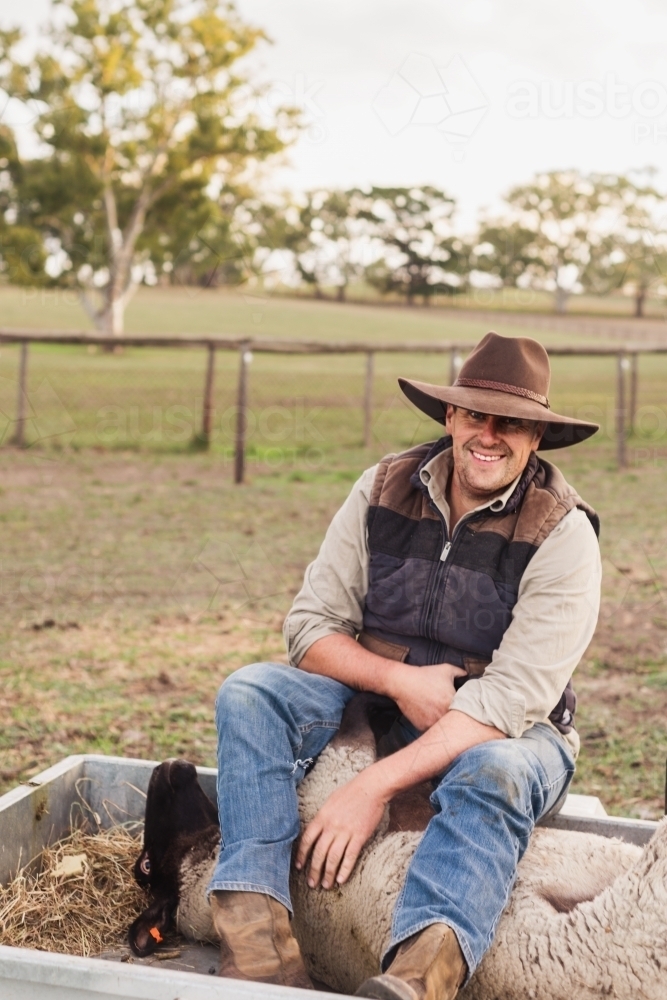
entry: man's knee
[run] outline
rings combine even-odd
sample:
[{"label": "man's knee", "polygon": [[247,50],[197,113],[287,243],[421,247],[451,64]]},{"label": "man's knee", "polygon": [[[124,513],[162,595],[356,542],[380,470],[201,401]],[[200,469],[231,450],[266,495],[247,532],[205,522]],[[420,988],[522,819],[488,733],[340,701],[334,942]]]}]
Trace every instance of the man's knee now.
[{"label": "man's knee", "polygon": [[285,672],[293,669],[280,664],[261,662],[248,665],[234,672],[224,681],[219,690],[216,701],[216,719],[231,718],[238,714],[245,716],[253,713],[257,706],[270,700],[272,691],[278,694],[285,686]]},{"label": "man's knee", "polygon": [[529,757],[516,739],[490,741],[476,746],[460,755],[448,770],[434,795],[438,799],[438,793],[448,787],[471,788],[493,800],[513,803],[522,800],[530,799],[537,776]]}]

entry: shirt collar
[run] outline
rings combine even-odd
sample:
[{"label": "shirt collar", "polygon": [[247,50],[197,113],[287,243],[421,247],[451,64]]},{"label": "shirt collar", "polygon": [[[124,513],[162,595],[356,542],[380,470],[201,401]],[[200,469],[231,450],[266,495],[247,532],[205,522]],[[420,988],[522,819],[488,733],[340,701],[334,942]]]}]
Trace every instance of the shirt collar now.
[{"label": "shirt collar", "polygon": [[[431,498],[446,519],[448,527],[450,511],[446,496],[446,490],[453,464],[453,448],[449,447],[438,453],[422,467],[419,473],[421,481],[427,489]],[[500,495],[479,505],[469,514],[489,508],[494,514],[502,511],[519,483],[522,473],[520,473],[505,489]]]}]

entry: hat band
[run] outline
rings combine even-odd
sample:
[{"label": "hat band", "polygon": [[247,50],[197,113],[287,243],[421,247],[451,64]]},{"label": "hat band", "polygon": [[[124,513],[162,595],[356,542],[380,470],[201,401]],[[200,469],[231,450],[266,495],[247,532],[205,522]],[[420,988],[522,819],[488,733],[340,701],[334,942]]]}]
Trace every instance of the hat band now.
[{"label": "hat band", "polygon": [[455,387],[470,387],[495,390],[520,396],[529,399],[549,408],[549,402],[547,397],[525,388],[490,380],[463,378],[459,377],[454,384]]}]

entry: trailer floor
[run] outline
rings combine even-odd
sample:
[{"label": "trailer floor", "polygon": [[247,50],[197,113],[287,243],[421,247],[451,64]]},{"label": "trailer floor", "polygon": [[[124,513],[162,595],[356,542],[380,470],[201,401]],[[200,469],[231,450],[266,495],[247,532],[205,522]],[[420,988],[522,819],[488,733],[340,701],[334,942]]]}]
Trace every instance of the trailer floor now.
[{"label": "trailer floor", "polygon": [[[217,976],[219,967],[219,948],[211,944],[189,942],[181,938],[176,938],[168,943],[174,945],[143,959],[134,956],[125,945],[105,952],[98,957],[104,960],[132,964],[140,966],[156,966],[173,970]],[[314,981],[315,990],[332,993],[336,991],[318,981]]]},{"label": "trailer floor", "polygon": [[145,958],[139,958],[132,954],[126,946],[111,949],[101,954],[100,958],[109,961],[126,963],[141,966],[156,966],[174,970],[212,975],[217,975],[219,967],[219,948],[211,944],[197,943],[188,942],[182,939],[175,939],[169,942],[170,946]]}]

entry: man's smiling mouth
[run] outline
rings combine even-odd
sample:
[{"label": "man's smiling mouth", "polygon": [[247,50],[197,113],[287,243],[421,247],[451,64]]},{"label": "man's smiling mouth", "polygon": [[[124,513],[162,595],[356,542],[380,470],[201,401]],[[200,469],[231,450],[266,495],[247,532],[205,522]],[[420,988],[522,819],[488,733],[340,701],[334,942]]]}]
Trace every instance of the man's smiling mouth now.
[{"label": "man's smiling mouth", "polygon": [[476,451],[471,450],[472,455],[478,460],[489,463],[495,462],[506,456],[500,455],[486,455]]}]

